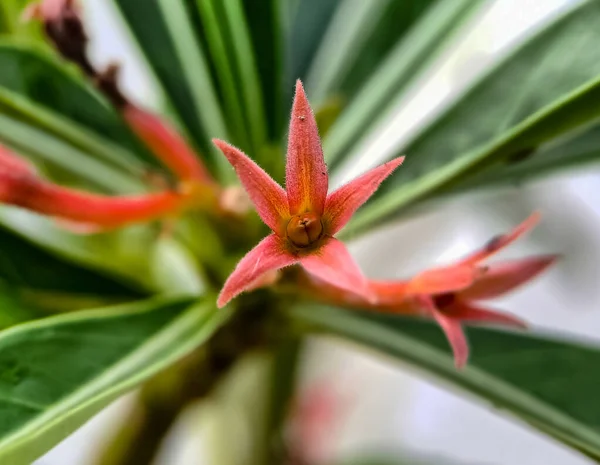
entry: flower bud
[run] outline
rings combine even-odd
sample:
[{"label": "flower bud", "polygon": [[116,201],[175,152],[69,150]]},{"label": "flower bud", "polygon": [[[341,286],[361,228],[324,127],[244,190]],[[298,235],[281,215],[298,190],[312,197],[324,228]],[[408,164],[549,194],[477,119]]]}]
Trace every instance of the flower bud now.
[{"label": "flower bud", "polygon": [[312,244],[319,239],[323,231],[323,227],[319,217],[314,213],[308,212],[292,217],[289,222],[286,229],[287,237],[296,247],[303,248]]}]

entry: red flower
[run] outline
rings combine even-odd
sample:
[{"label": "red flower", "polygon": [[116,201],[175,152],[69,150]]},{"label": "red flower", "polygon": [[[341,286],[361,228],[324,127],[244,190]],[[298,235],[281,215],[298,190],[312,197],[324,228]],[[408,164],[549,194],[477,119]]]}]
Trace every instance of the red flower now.
[{"label": "red flower", "polygon": [[169,191],[147,194],[113,197],[89,193],[56,185],[40,178],[29,164],[14,155],[5,148],[0,145],[0,202],[24,208],[59,219],[66,225],[72,226],[73,231],[91,233],[120,227],[129,224],[148,221],[175,215],[187,208],[201,204],[208,193],[204,186],[191,184],[178,191]]},{"label": "red flower", "polygon": [[182,181],[195,181],[206,184],[213,184],[212,177],[204,165],[182,137],[172,128],[158,117],[128,102],[120,109],[124,119],[135,133],[142,139],[155,155],[159,159]]},{"label": "red flower", "polygon": [[241,260],[226,282],[218,298],[218,306],[222,307],[244,290],[249,289],[258,278],[266,272],[299,263],[310,273],[337,286],[367,295],[369,291],[367,281],[342,242],[333,237],[348,221],[352,215],[374,192],[385,178],[403,162],[403,156],[372,170],[328,195],[328,173],[324,160],[316,122],[300,81],[298,81],[291,117],[288,146],[286,174],[286,191],[255,163],[238,149],[220,140],[214,140],[232,165],[255,206],[260,217],[273,232],[264,239]]},{"label": "red flower", "polygon": [[539,214],[534,214],[509,233],[492,239],[487,245],[454,264],[449,266],[430,269],[409,280],[379,281],[374,280],[369,282],[372,293],[377,297],[376,303],[369,302],[360,295],[346,291],[312,279],[303,283],[304,289],[322,300],[353,307],[366,308],[393,313],[425,315],[434,318],[442,328],[453,350],[456,366],[460,368],[466,364],[469,352],[468,344],[462,329],[462,322],[482,322],[524,328],[526,324],[512,315],[481,307],[479,301],[503,295],[526,283],[546,269],[556,261],[556,255],[538,256],[498,263],[487,266],[480,263],[513,242],[526,232],[533,228],[539,219]]}]

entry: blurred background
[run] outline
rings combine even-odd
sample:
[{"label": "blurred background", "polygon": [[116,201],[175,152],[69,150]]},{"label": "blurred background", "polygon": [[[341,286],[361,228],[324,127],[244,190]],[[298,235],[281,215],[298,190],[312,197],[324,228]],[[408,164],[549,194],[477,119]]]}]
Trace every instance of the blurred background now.
[{"label": "blurred background", "polygon": [[[581,169],[519,187],[452,198],[441,206],[399,223],[384,228],[351,244],[351,251],[371,277],[405,277],[435,263],[443,264],[482,244],[493,235],[510,229],[535,210],[543,212],[543,222],[532,234],[509,249],[505,256],[521,256],[531,253],[558,252],[564,256],[558,265],[526,289],[496,302],[496,306],[519,315],[538,328],[596,338],[600,324],[600,167]],[[397,453],[410,457],[406,463],[421,463],[417,457],[429,458],[429,464],[504,465],[583,465],[594,462],[478,401],[440,387],[409,367],[390,363],[332,340],[314,339],[306,355],[301,383],[308,390],[317,383],[338,394],[335,418],[327,430],[328,454],[336,458]],[[380,162],[417,127],[514,44],[517,38],[532,31],[567,4],[569,0],[492,0],[473,20],[426,76],[409,91],[405,100],[369,140],[360,145],[333,183],[338,184]],[[160,108],[160,97],[144,68],[144,64],[116,15],[103,0],[83,0],[85,14],[92,34],[93,54],[100,64],[116,59],[124,63],[123,85],[133,98],[151,108]],[[212,463],[202,454],[218,423],[226,424],[238,453],[243,450],[243,431],[236,431],[235,408],[216,404],[191,408],[165,444],[157,465],[195,465]],[[128,397],[119,400],[34,464],[39,465],[85,465],[105,443],[114,425],[128,421],[124,414]],[[233,454],[222,463],[236,463]],[[244,376],[244,367],[239,367],[239,378]]]}]

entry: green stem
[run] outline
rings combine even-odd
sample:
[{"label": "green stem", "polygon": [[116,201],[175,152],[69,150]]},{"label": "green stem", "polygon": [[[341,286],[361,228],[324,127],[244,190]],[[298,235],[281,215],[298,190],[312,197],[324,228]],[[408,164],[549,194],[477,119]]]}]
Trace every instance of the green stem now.
[{"label": "green stem", "polygon": [[159,450],[163,439],[183,409],[193,401],[206,397],[242,356],[254,349],[271,345],[273,340],[274,327],[282,327],[272,320],[276,313],[271,306],[264,304],[264,294],[262,299],[254,293],[241,298],[240,309],[233,319],[219,330],[208,342],[186,358],[163,372],[148,382],[142,389],[136,403],[122,426],[95,465],[145,465],[151,463]]},{"label": "green stem", "polygon": [[275,353],[271,369],[268,410],[266,414],[266,426],[264,438],[264,444],[260,453],[260,465],[278,465],[284,462],[286,454],[286,448],[282,432],[286,422],[294,396],[300,358],[304,340],[297,338],[290,338],[282,343]]}]

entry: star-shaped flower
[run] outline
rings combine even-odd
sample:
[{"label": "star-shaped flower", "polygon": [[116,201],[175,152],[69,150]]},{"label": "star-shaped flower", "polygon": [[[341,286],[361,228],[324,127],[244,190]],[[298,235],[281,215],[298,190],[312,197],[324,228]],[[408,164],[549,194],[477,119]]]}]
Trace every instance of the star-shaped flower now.
[{"label": "star-shaped flower", "polygon": [[466,364],[470,351],[462,327],[463,323],[476,322],[524,328],[526,323],[512,315],[482,307],[479,301],[501,296],[528,282],[556,262],[556,255],[544,255],[485,265],[481,263],[516,240],[536,225],[540,215],[534,214],[510,232],[496,237],[483,247],[451,265],[429,269],[408,280],[370,280],[369,284],[372,292],[376,297],[376,303],[370,302],[360,295],[312,278],[303,277],[300,284],[305,292],[318,299],[335,304],[399,314],[422,315],[435,319],[444,332],[453,351],[456,366],[460,368]]},{"label": "star-shaped flower", "polygon": [[250,288],[254,282],[266,272],[295,264],[299,264],[310,273],[339,287],[369,296],[367,281],[342,242],[333,237],[349,220],[353,214],[375,191],[386,177],[402,163],[404,157],[399,157],[368,172],[328,195],[328,172],[325,164],[316,122],[302,85],[298,80],[292,111],[288,141],[285,190],[254,162],[238,149],[220,140],[214,140],[232,165],[255,206],[260,217],[273,232],[252,249],[239,263],[227,280],[218,298],[219,307],[223,306],[240,293]]}]

